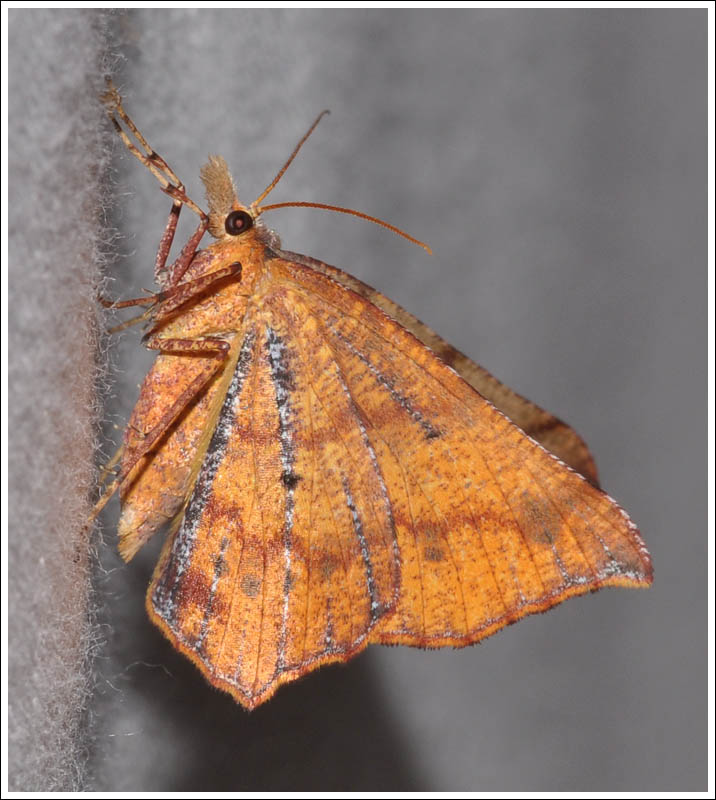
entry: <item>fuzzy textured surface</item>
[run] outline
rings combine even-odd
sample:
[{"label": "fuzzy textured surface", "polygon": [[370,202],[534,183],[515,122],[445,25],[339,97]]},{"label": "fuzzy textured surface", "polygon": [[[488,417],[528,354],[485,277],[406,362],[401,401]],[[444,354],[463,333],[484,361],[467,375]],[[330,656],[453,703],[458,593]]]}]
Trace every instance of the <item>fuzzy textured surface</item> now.
[{"label": "fuzzy textured surface", "polygon": [[102,62],[107,54],[104,17],[94,12],[23,10],[9,10],[9,290],[9,429],[10,491],[9,524],[9,787],[20,792],[81,789],[87,750],[85,716],[92,683],[90,673],[91,654],[97,638],[90,615],[90,554],[88,536],[82,532],[93,477],[98,331],[94,290],[99,276],[103,196],[99,181],[105,159],[105,142],[97,121]]},{"label": "fuzzy textured surface", "polygon": [[[321,108],[331,109],[269,200],[311,200],[353,207],[393,223],[431,244],[435,257],[368,223],[319,211],[294,209],[266,213],[265,222],[280,233],[284,247],[336,265],[377,287],[512,387],[573,425],[592,447],[604,486],[638,522],[655,561],[655,587],[645,592],[606,590],[522,622],[475,648],[432,652],[375,646],[344,668],[328,667],[287,688],[250,715],[208,685],[148,622],[143,599],[161,542],[152,540],[128,567],[116,556],[117,503],[108,505],[96,589],[104,640],[91,707],[93,742],[87,788],[121,791],[222,790],[700,790],[706,785],[706,560],[703,452],[705,329],[706,10],[156,10],[142,9],[110,17],[125,65],[114,78],[142,132],[185,182],[192,198],[204,202],[199,170],[210,152],[227,159],[243,203],[257,198]],[[71,538],[51,500],[68,483],[81,506],[71,471],[91,462],[91,437],[68,439],[51,415],[74,407],[72,426],[92,417],[78,381],[93,371],[91,355],[67,354],[67,315],[57,309],[65,291],[51,265],[71,284],[79,260],[68,256],[69,237],[32,287],[24,281],[35,251],[58,240],[34,225],[26,181],[14,192],[23,203],[10,219],[29,227],[25,247],[13,256],[14,313],[30,319],[14,333],[14,374],[26,376],[13,434],[16,463],[33,461],[38,471],[13,466],[15,558],[14,698],[15,775],[30,775],[21,744],[37,746],[44,710],[30,714],[32,693],[21,685],[30,668],[51,571],[36,564],[40,553],[54,561]],[[171,205],[150,174],[117,144],[115,193],[121,257],[110,269],[112,296],[135,297],[151,286],[154,256]],[[111,349],[115,383],[103,419],[124,425],[151,360],[132,328]],[[89,74],[83,96],[62,92],[67,76],[55,71],[41,88],[91,132]],[[58,171],[16,159],[15,174],[42,168],[42,191]],[[60,135],[59,117],[39,121],[34,137]],[[48,584],[28,594],[21,576],[38,575]],[[41,758],[60,754],[55,725]],[[183,213],[178,240],[192,232],[196,221]],[[71,166],[77,187],[97,173]],[[79,193],[59,210],[77,219]],[[83,36],[72,37],[72,58],[80,58]],[[54,12],[36,12],[40,29]],[[56,679],[46,672],[48,699]]]}]

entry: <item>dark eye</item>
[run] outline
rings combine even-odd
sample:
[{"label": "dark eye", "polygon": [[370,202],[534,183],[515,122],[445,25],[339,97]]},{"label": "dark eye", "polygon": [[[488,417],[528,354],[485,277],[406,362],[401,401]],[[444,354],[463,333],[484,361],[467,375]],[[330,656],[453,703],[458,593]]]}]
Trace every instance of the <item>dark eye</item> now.
[{"label": "dark eye", "polygon": [[240,235],[250,229],[253,225],[254,220],[250,214],[243,210],[234,210],[226,217],[225,224],[225,229],[228,234],[234,236]]}]

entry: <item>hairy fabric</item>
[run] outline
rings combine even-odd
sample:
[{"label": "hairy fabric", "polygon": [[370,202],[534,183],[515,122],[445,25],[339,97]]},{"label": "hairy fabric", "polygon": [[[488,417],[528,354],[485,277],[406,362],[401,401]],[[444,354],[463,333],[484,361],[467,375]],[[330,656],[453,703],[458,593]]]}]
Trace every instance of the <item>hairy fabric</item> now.
[{"label": "hairy fabric", "polygon": [[93,475],[97,330],[94,291],[98,276],[103,195],[99,183],[106,157],[96,101],[106,44],[104,15],[92,11],[9,10],[9,17],[9,289],[9,465],[9,647],[8,772],[9,788],[18,791],[63,791],[83,789],[87,745],[84,717],[91,684],[90,661],[97,634],[91,622],[89,582],[90,552],[87,535],[82,533]]}]

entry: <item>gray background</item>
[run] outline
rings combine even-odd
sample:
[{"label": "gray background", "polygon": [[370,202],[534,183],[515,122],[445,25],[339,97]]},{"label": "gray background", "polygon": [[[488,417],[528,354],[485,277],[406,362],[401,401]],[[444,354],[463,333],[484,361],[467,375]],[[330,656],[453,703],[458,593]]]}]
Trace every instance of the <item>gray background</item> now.
[{"label": "gray background", "polygon": [[[346,667],[328,667],[287,688],[250,715],[205,683],[194,667],[173,651],[145,618],[144,593],[160,543],[155,541],[126,568],[113,552],[116,505],[109,509],[95,590],[104,640],[92,706],[89,787],[110,790],[371,789],[532,790],[700,790],[706,789],[706,11],[387,11],[139,11],[111,17],[111,49],[125,59],[115,73],[130,112],[151,143],[181,175],[193,197],[203,199],[197,171],[210,151],[226,156],[245,202],[258,196],[320,109],[331,109],[271,199],[333,202],[380,216],[430,243],[434,256],[365,222],[317,211],[283,210],[266,216],[287,247],[335,264],[382,290],[514,388],[572,424],[593,448],[604,486],[637,521],[654,558],[655,584],[649,592],[608,590],[523,621],[473,649],[435,652],[373,647]],[[147,172],[117,146],[114,217],[121,256],[110,270],[112,294],[132,297],[151,285],[153,257],[170,205]],[[107,399],[107,423],[125,423],[151,355],[143,353],[131,329],[111,353],[117,379]]]}]

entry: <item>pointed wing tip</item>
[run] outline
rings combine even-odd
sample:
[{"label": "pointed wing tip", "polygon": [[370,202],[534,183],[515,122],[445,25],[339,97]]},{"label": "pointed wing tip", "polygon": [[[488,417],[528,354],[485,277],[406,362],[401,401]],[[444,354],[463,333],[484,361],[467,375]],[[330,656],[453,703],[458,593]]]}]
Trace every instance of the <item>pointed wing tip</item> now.
[{"label": "pointed wing tip", "polygon": [[641,551],[643,568],[642,572],[634,579],[633,584],[635,588],[649,588],[653,584],[654,574],[653,565],[650,553],[648,551],[644,545]]},{"label": "pointed wing tip", "polygon": [[311,661],[292,668],[285,668],[276,672],[272,679],[257,689],[242,688],[238,683],[213,672],[211,663],[202,656],[196,647],[180,638],[172,627],[154,605],[152,594],[155,586],[153,580],[149,586],[145,601],[146,610],[151,621],[161,632],[173,647],[177,651],[190,660],[198,669],[206,681],[214,688],[230,695],[234,701],[247,711],[251,712],[271,699],[281,686],[299,680],[319,668],[333,664],[346,664],[372,643],[369,636],[365,636],[352,648],[326,652]]},{"label": "pointed wing tip", "polygon": [[151,621],[161,632],[171,645],[175,649],[194,664],[207,682],[214,688],[230,694],[237,703],[249,712],[253,710],[271,697],[278,687],[278,683],[269,686],[262,692],[251,695],[245,693],[236,685],[211,672],[210,666],[201,656],[197,649],[181,639],[167,621],[159,612],[155,606],[152,597],[154,586],[153,580],[148,589],[145,601],[146,610]]},{"label": "pointed wing tip", "polygon": [[610,500],[619,510],[626,522],[632,539],[632,544],[635,548],[638,556],[638,565],[631,564],[625,565],[628,569],[625,572],[631,581],[625,585],[630,585],[636,588],[649,588],[653,583],[654,576],[653,561],[650,553],[639,529],[620,505],[614,499],[607,495]]},{"label": "pointed wing tip", "polygon": [[[176,641],[176,637],[168,637],[176,648],[196,665],[206,681],[214,688],[230,695],[238,705],[250,713],[270,700],[283,685],[295,682],[305,677],[317,669],[331,664],[346,663],[358,654],[354,651],[345,653],[332,653],[316,660],[307,665],[277,673],[271,681],[255,691],[248,690],[229,680],[211,672],[208,664],[200,657],[196,651]],[[163,626],[159,626],[166,635],[166,631]],[[367,639],[360,650],[368,644]]]}]

